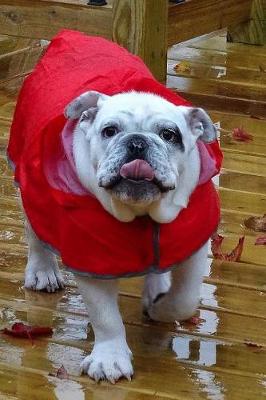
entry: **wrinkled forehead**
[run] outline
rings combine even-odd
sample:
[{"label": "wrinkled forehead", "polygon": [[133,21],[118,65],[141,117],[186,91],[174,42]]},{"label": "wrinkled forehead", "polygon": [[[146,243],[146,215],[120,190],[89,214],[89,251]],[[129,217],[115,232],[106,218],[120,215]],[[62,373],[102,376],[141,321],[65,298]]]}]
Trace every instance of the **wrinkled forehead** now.
[{"label": "wrinkled forehead", "polygon": [[116,119],[131,123],[133,122],[139,125],[151,125],[160,121],[171,122],[175,123],[181,130],[186,128],[186,121],[183,110],[162,98],[153,94],[132,92],[134,93],[126,93],[112,96],[105,100],[100,105],[100,109],[98,115],[101,121],[115,120]]}]

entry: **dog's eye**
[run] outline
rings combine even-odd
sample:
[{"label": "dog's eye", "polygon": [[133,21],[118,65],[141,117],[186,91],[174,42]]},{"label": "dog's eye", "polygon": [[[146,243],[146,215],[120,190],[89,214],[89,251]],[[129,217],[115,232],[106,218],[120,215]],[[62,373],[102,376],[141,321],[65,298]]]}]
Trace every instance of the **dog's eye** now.
[{"label": "dog's eye", "polygon": [[160,136],[162,140],[169,142],[175,142],[176,140],[176,132],[174,130],[170,129],[162,129],[160,132],[159,136]]},{"label": "dog's eye", "polygon": [[106,138],[110,138],[116,135],[118,132],[119,131],[117,127],[115,126],[106,126],[102,131],[102,135]]}]

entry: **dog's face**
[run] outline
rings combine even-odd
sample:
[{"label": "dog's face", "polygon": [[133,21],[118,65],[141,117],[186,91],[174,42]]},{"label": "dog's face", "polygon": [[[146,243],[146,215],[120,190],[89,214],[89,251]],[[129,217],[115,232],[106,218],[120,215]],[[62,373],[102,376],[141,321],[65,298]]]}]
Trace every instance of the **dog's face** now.
[{"label": "dog's face", "polygon": [[98,186],[104,189],[112,198],[129,205],[144,207],[158,201],[171,191],[176,190],[187,159],[199,136],[209,141],[214,139],[215,131],[209,117],[200,109],[190,109],[183,107],[177,107],[156,95],[133,92],[115,95],[110,97],[96,92],[87,92],[72,102],[66,109],[66,115],[71,118],[80,118],[76,129],[85,136],[88,149],[88,155]]}]

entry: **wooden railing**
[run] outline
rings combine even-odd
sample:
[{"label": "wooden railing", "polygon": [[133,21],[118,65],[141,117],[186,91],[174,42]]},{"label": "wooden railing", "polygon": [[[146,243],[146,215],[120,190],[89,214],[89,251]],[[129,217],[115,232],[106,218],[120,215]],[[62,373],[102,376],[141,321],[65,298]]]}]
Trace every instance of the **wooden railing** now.
[{"label": "wooden railing", "polygon": [[[166,78],[166,58],[168,46],[221,28],[230,27],[230,39],[239,38],[243,41],[251,42],[249,32],[251,24],[257,23],[253,31],[261,33],[253,36],[253,43],[263,43],[265,39],[265,16],[266,0],[189,0],[179,4],[169,4],[168,0],[109,0],[106,6],[100,7],[87,5],[85,0],[49,0],[0,0],[0,34],[14,35],[23,37],[49,39],[61,29],[66,28],[79,30],[91,35],[97,35],[113,40],[126,47],[133,53],[142,57],[157,78],[162,81]],[[245,31],[245,36],[241,35]]]}]

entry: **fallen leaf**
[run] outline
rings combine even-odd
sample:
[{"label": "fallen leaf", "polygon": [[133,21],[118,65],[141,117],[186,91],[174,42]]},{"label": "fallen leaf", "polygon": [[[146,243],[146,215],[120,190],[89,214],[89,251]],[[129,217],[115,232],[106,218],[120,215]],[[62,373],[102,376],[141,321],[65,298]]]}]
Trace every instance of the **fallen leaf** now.
[{"label": "fallen leaf", "polygon": [[266,245],[266,237],[265,235],[263,236],[257,237],[255,243],[255,245]]},{"label": "fallen leaf", "polygon": [[27,338],[31,340],[34,338],[32,337],[46,336],[51,335],[53,332],[52,328],[48,327],[44,327],[25,325],[25,324],[21,322],[19,323],[14,323],[11,328],[12,329],[5,328],[1,330],[1,332],[10,336],[23,338]]},{"label": "fallen leaf", "polygon": [[257,345],[259,344],[249,341],[245,341],[244,344],[249,347],[262,348],[262,345]]},{"label": "fallen leaf", "polygon": [[251,217],[245,220],[244,223],[246,227],[255,231],[257,231],[266,232],[266,214],[264,214],[263,217]]},{"label": "fallen leaf", "polygon": [[174,71],[178,73],[191,72],[191,64],[187,61],[181,61],[181,62],[175,65],[174,67]]},{"label": "fallen leaf", "polygon": [[264,117],[257,115],[252,115],[251,113],[250,117],[254,119],[262,120],[266,119]]},{"label": "fallen leaf", "polygon": [[245,237],[243,237],[239,238],[239,241],[237,245],[230,253],[224,254],[222,251],[221,246],[224,239],[224,237],[218,234],[216,234],[212,236],[211,241],[211,249],[213,254],[213,258],[228,261],[240,261],[241,255],[243,250],[243,246]]},{"label": "fallen leaf", "polygon": [[64,366],[65,365],[61,365],[61,367],[55,372],[57,373],[50,373],[47,375],[51,376],[56,377],[60,379],[69,379],[69,376],[67,371]]},{"label": "fallen leaf", "polygon": [[253,139],[253,135],[252,135],[247,132],[242,128],[234,128],[232,132],[232,139],[236,141],[247,142],[252,141]]},{"label": "fallen leaf", "polygon": [[201,323],[205,322],[205,320],[199,317],[195,316],[192,317],[187,320],[183,322],[187,323],[185,324],[198,325]]}]

